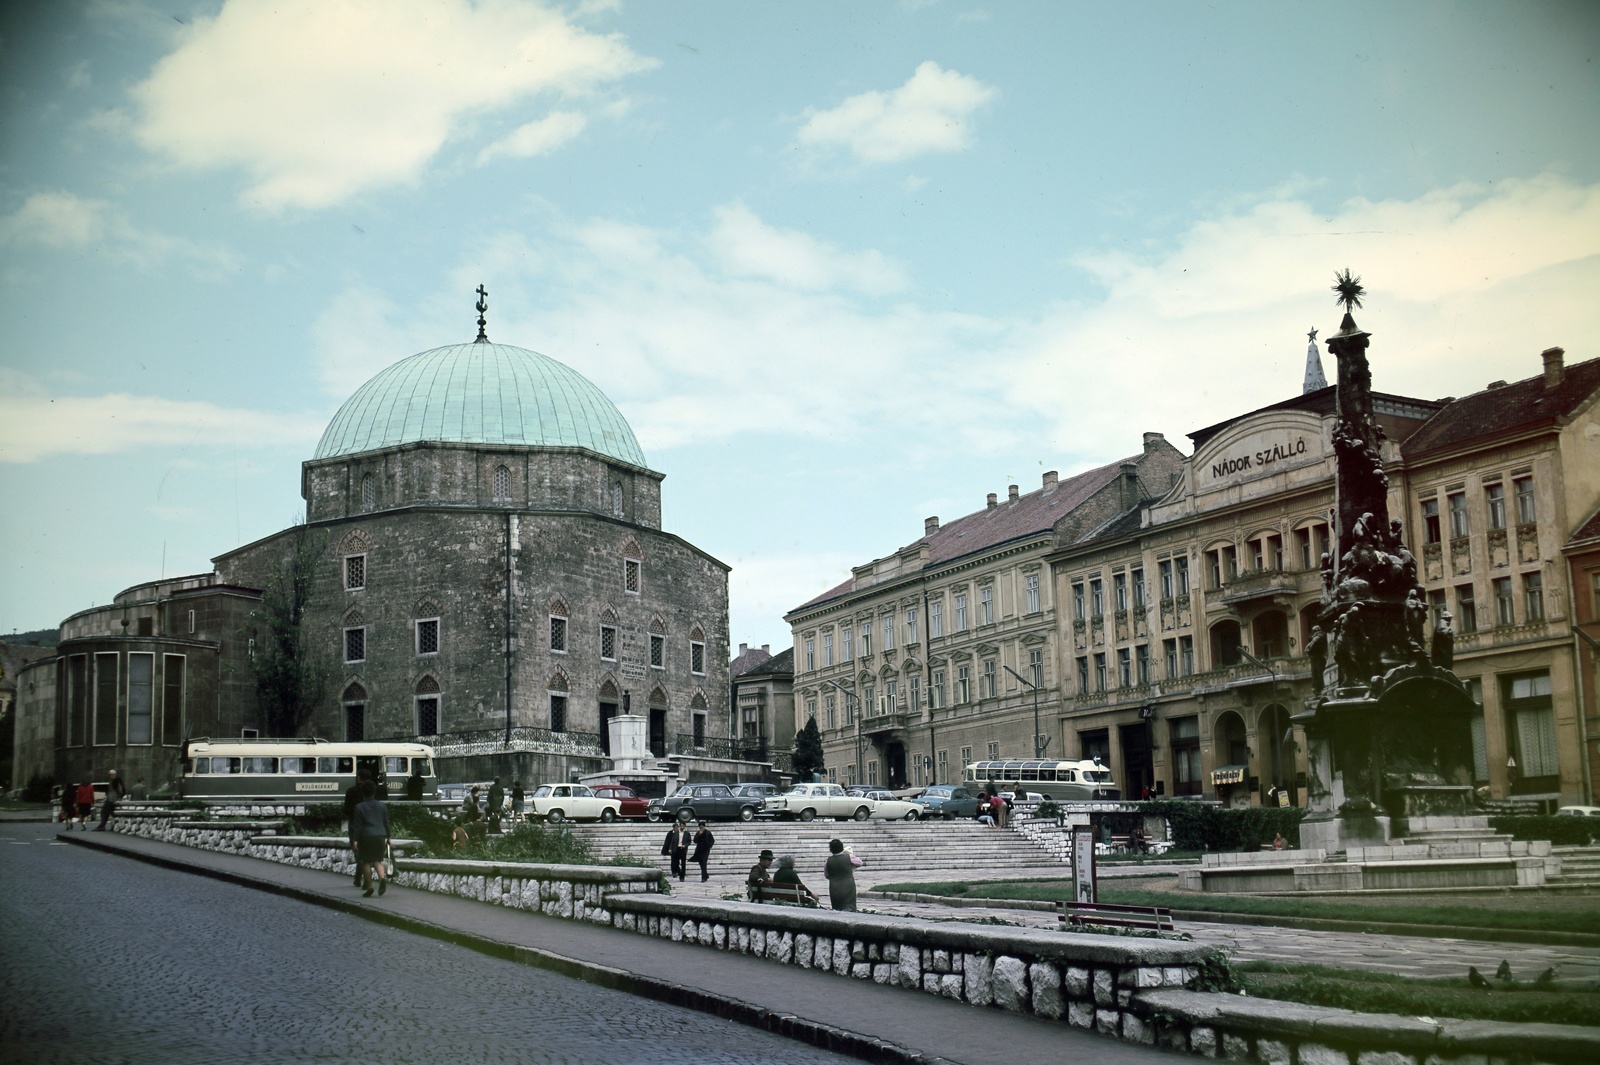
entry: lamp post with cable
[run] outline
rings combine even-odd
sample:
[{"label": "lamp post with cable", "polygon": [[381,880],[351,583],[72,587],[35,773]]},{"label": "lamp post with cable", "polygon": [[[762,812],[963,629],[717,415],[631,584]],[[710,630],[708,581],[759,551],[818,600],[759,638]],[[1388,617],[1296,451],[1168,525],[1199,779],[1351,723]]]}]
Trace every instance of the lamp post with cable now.
[{"label": "lamp post with cable", "polygon": [[861,724],[862,713],[861,700],[856,694],[834,680],[830,679],[824,682],[845,694],[846,698],[855,700],[856,706],[855,718],[856,730],[856,739],[857,771],[863,783],[865,779]]},{"label": "lamp post with cable", "polygon": [[1002,668],[1018,680],[1027,685],[1033,692],[1034,725],[1033,744],[1033,758],[1038,759],[1042,757],[1044,749],[1048,746],[1049,738],[1045,737],[1041,744],[1039,713],[1039,686],[1024,677],[1008,666],[1003,665]]}]

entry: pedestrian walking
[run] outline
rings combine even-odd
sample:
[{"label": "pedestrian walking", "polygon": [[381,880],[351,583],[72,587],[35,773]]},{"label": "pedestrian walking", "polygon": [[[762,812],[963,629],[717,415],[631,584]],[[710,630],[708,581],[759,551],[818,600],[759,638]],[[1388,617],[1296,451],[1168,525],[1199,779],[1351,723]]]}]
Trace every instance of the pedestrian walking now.
[{"label": "pedestrian walking", "polygon": [[387,873],[384,864],[391,840],[391,830],[388,806],[377,799],[377,787],[370,781],[364,781],[361,788],[362,800],[356,807],[352,825],[352,846],[356,854],[358,873],[362,877],[363,897],[371,897],[374,892],[372,881],[375,875],[378,881],[377,894],[381,897],[387,890]]},{"label": "pedestrian walking", "polygon": [[685,822],[678,820],[668,831],[662,846],[661,855],[670,857],[670,875],[675,876],[682,882],[686,877],[686,871],[691,835]]},{"label": "pedestrian walking", "polygon": [[705,820],[700,820],[693,842],[693,852],[690,860],[698,864],[701,870],[701,882],[705,882],[709,879],[708,868],[708,862],[715,839]]},{"label": "pedestrian walking", "polygon": [[501,832],[501,823],[504,811],[505,793],[499,778],[495,776],[490,787],[487,800],[488,806],[486,813],[488,821],[488,831],[496,833]]},{"label": "pedestrian walking", "polygon": [[752,866],[747,876],[747,897],[749,901],[756,902],[761,901],[761,889],[772,882],[770,867],[774,858],[773,852],[769,849],[763,849],[759,854],[757,863]]},{"label": "pedestrian walking", "polygon": [[108,780],[105,797],[103,802],[100,822],[94,831],[105,831],[114,814],[116,805],[126,794],[126,787],[118,776],[117,771],[113,769],[108,771]]},{"label": "pedestrian walking", "polygon": [[513,784],[511,795],[512,811],[512,820],[514,825],[525,820],[525,801],[526,793],[521,780],[516,780]]},{"label": "pedestrian walking", "polygon": [[77,820],[80,828],[88,830],[87,820],[92,815],[95,802],[95,794],[93,784],[87,782],[77,785],[75,799]]},{"label": "pedestrian walking", "polygon": [[[363,784],[371,781],[367,771],[363,769],[358,772],[357,779],[346,791],[343,802],[344,814],[347,826],[347,835],[353,850],[356,842],[355,821],[355,810],[363,800]],[[362,887],[362,877],[360,864],[358,859],[353,880],[355,886]]]},{"label": "pedestrian walking", "polygon": [[830,855],[825,864],[824,870],[828,885],[832,910],[857,910],[856,888],[853,870],[863,864],[840,839],[835,838],[829,842]]},{"label": "pedestrian walking", "polygon": [[77,784],[69,784],[61,787],[59,796],[60,818],[66,830],[71,830],[73,820],[76,815],[76,802]]}]

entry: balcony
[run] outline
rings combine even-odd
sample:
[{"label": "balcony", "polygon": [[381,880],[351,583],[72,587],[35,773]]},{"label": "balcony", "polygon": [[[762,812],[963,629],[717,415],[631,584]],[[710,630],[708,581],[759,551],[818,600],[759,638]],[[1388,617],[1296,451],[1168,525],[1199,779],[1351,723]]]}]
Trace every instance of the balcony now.
[{"label": "balcony", "polygon": [[1320,582],[1320,571],[1306,571],[1294,572],[1277,569],[1242,571],[1226,579],[1220,593],[1210,598],[1208,603],[1224,606],[1234,606],[1263,599],[1272,600],[1285,607],[1292,606],[1295,598],[1302,590],[1303,577],[1308,573],[1315,573]]},{"label": "balcony", "polygon": [[862,733],[869,736],[879,733],[907,729],[917,724],[920,719],[919,712],[903,707],[897,709],[864,717],[861,722]]},{"label": "balcony", "polygon": [[[1072,699],[1072,709],[1077,711],[1117,705],[1142,704],[1169,697],[1216,693],[1243,687],[1271,684],[1274,678],[1254,665],[1245,663],[1204,672],[1164,679],[1149,684],[1115,688],[1079,694]],[[1310,659],[1305,656],[1292,656],[1266,660],[1280,684],[1306,680],[1310,675]]]}]

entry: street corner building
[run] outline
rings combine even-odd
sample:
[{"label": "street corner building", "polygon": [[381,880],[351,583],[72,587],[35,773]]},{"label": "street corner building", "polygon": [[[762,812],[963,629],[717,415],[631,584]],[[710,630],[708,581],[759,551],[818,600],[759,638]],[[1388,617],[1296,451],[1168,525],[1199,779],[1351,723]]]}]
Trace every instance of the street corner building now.
[{"label": "street corner building", "polygon": [[203,736],[313,736],[338,740],[417,739],[435,745],[455,778],[564,780],[610,767],[609,719],[626,712],[648,719],[647,746],[657,758],[692,737],[728,729],[727,565],[661,528],[662,474],[651,469],[627,421],[602,391],[578,372],[538,352],[488,341],[481,328],[478,341],[425,350],[379,372],[342,404],[301,473],[305,523],[214,558],[214,573],[136,586],[111,604],[66,619],[55,658],[33,664],[33,717],[49,721],[27,754],[62,780],[100,774],[110,765],[163,786],[176,780],[183,739]]},{"label": "street corner building", "polygon": [[[1314,631],[1323,596],[1322,560],[1334,541],[1336,388],[1326,384],[1314,339],[1300,395],[1189,433],[1194,452],[1186,458],[1156,433],[1131,457],[1066,479],[1049,472],[1035,492],[988,496],[986,508],[944,524],[929,517],[922,540],[853,570],[851,578],[787,614],[795,638],[796,722],[815,717],[824,737],[829,778],[899,786],[960,782],[971,761],[1002,758],[1101,759],[1125,796],[1186,796],[1244,805],[1306,801],[1306,734],[1294,718],[1316,691]],[[1473,782],[1486,797],[1548,807],[1593,801],[1600,732],[1600,359],[1567,365],[1561,348],[1544,351],[1542,373],[1460,398],[1429,400],[1373,392],[1391,513],[1402,521],[1433,631],[1453,635],[1454,665],[1475,701]]]}]

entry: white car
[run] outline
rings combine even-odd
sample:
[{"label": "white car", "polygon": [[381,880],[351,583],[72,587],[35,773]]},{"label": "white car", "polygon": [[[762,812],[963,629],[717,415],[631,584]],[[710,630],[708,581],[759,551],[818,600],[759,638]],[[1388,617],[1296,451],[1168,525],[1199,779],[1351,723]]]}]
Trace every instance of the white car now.
[{"label": "white car", "polygon": [[807,821],[819,817],[865,821],[872,815],[872,801],[848,794],[843,786],[837,784],[803,783],[794,786],[790,791],[766,800],[763,811],[780,819],[797,819]]},{"label": "white car", "polygon": [[1574,805],[1576,806],[1564,806],[1558,809],[1557,816],[1575,816],[1600,817],[1600,806]]},{"label": "white car", "polygon": [[864,797],[872,802],[871,817],[875,819],[915,821],[921,817],[923,810],[919,804],[913,801],[897,798],[891,791],[879,789],[867,791]]},{"label": "white car", "polygon": [[596,820],[609,823],[616,820],[620,814],[620,800],[598,797],[588,786],[577,784],[544,784],[535,789],[527,798],[526,813],[531,817],[540,817],[553,825],[566,820]]}]

